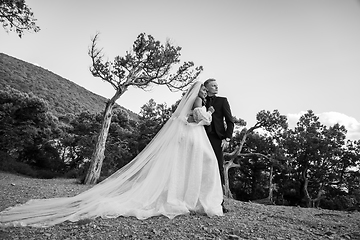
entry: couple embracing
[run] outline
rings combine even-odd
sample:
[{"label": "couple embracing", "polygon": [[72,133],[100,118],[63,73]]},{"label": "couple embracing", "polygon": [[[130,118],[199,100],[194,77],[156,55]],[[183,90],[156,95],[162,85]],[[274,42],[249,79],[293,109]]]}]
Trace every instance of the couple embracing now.
[{"label": "couple embracing", "polygon": [[45,227],[68,221],[74,222],[84,219],[93,219],[97,217],[108,218],[115,218],[121,216],[133,216],[139,219],[146,219],[150,217],[162,215],[170,218],[191,212],[205,213],[209,216],[222,216],[225,210],[223,206],[223,194],[222,185],[224,184],[222,148],[228,144],[232,135],[234,125],[228,101],[223,97],[217,97],[218,87],[216,79],[209,79],[203,83],[195,82],[182,98],[175,112],[153,139],[133,160],[100,183],[90,189],[72,197],[45,199],[33,199],[22,205],[7,208],[0,213],[0,226],[26,226]]}]

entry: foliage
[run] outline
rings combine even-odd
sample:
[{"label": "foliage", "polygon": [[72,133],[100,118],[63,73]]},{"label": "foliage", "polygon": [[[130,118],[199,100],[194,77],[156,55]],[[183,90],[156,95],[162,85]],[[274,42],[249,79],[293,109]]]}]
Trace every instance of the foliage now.
[{"label": "foliage", "polygon": [[56,122],[52,115],[48,113],[46,102],[32,94],[27,94],[8,87],[5,91],[0,91],[0,136],[0,150],[8,155],[10,159],[27,164],[35,168],[42,169],[47,169],[56,172],[61,172],[62,168],[60,159],[55,148],[52,146],[51,141],[59,132]]},{"label": "foliage", "polygon": [[154,137],[157,133],[171,116],[172,112],[173,112],[172,108],[168,108],[166,104],[158,104],[152,99],[150,99],[149,102],[142,106],[140,111],[139,132],[138,140],[139,150],[140,152]]},{"label": "foliage", "polygon": [[126,111],[120,109],[117,111],[115,111],[112,117],[111,125],[109,131],[109,135],[107,139],[106,145],[104,166],[102,169],[102,175],[107,176],[111,174],[125,165],[133,159],[137,155],[138,151],[137,134],[138,126],[138,122],[131,119]]},{"label": "foliage", "polygon": [[[66,165],[67,175],[78,178],[83,178],[88,168],[92,153],[96,143],[96,138],[100,128],[103,114],[92,114],[88,112],[82,112],[71,119],[67,128],[66,134],[63,135],[58,146],[58,149]],[[109,134],[106,145],[105,159],[101,174],[102,178],[108,176],[116,170],[128,163],[137,153],[137,145],[136,141],[137,135],[137,122],[130,118],[129,114],[120,108],[116,109],[112,117],[112,122],[109,130]]]},{"label": "foliage", "polygon": [[293,160],[289,163],[292,169],[293,181],[304,182],[304,187],[298,191],[303,191],[304,196],[306,199],[308,205],[312,198],[316,198],[320,191],[326,191],[326,187],[339,181],[341,181],[339,173],[340,168],[346,169],[350,166],[341,161],[346,131],[344,127],[337,124],[332,127],[328,128],[320,123],[317,116],[311,111],[309,111],[302,116],[294,130],[290,130],[285,143],[287,154]]},{"label": "foliage", "polygon": [[182,90],[196,79],[203,69],[201,66],[194,68],[194,62],[185,62],[179,67],[175,73],[171,72],[173,66],[180,63],[180,55],[181,47],[171,45],[169,40],[163,45],[152,36],[141,33],[134,42],[132,50],[125,53],[125,57],[116,56],[113,62],[103,60],[103,56],[102,51],[97,48],[98,34],[93,38],[92,45],[89,50],[89,54],[92,60],[92,65],[90,70],[94,77],[98,77],[112,85],[117,92],[123,93],[130,85],[142,89],[148,89],[155,85],[162,85],[166,86],[171,90]]},{"label": "foliage", "polygon": [[73,116],[69,119],[69,123],[66,127],[65,132],[66,133],[61,136],[59,144],[58,149],[64,162],[66,165],[67,172],[72,171],[77,173],[73,173],[72,172],[73,176],[80,177],[84,172],[84,168],[87,162],[91,157],[91,152],[95,145],[95,139],[98,132],[98,129],[101,123],[101,116],[87,112],[83,112]]},{"label": "foliage", "polygon": [[[230,171],[231,189],[235,194],[236,198],[242,200],[254,200],[264,198],[268,195],[267,190],[273,184],[275,193],[275,203],[314,207],[321,206],[326,208],[342,210],[359,206],[359,191],[360,141],[346,141],[346,128],[338,124],[328,127],[320,123],[318,117],[310,110],[299,119],[295,129],[288,129],[283,117],[275,110],[273,113],[262,111],[257,115],[258,122],[248,130],[244,128],[241,133],[236,133],[229,148],[231,152],[226,154],[227,158],[235,157],[233,166],[239,167]],[[261,128],[266,130],[255,135],[252,130]],[[267,182],[272,173],[274,177]]]},{"label": "foliage", "polygon": [[0,22],[5,30],[6,31],[15,31],[21,39],[24,31],[32,31],[37,32],[41,29],[35,24],[36,20],[33,15],[34,15],[30,8],[25,4],[25,0],[0,0]]},{"label": "foliage", "polygon": [[[249,133],[246,141],[243,147],[243,153],[236,157],[236,162],[238,162],[239,166],[238,168],[232,170],[229,177],[231,181],[230,189],[235,193],[235,198],[244,201],[268,198],[270,186],[269,177],[270,168],[273,167],[274,169],[275,180],[279,173],[283,170],[284,159],[282,159],[280,155],[277,155],[278,147],[275,143],[272,137],[257,133]],[[239,142],[242,137],[242,134],[237,134],[232,141]],[[271,160],[262,156],[270,156],[275,157]],[[262,153],[260,155],[254,153]]]},{"label": "foliage", "polygon": [[[267,172],[269,163],[264,159],[257,156],[253,156],[248,158],[245,158],[239,161],[240,167],[233,170],[230,174],[231,184],[230,186],[233,192],[235,192],[235,198],[244,201],[253,200],[267,197],[266,187],[267,185],[267,176],[265,173]],[[265,153],[266,144],[266,139],[258,134],[250,134],[247,139],[244,149],[246,151],[252,147],[259,148],[263,149],[253,149],[257,152]],[[238,134],[236,138],[241,137]]]},{"label": "foliage", "polygon": [[[281,154],[280,146],[281,136],[287,129],[288,125],[286,116],[282,115],[275,109],[272,113],[264,110],[257,113],[257,121],[254,126],[253,126],[248,129],[244,127],[241,131],[235,131],[235,141],[233,141],[229,148],[230,152],[224,153],[225,164],[224,165],[224,173],[225,179],[224,194],[229,197],[233,197],[230,189],[229,170],[236,167],[241,167],[240,161],[245,158],[257,158],[259,157],[264,158],[270,163],[269,185],[268,183],[269,192],[268,201],[273,203],[273,194],[274,186],[272,182],[274,166],[279,164],[279,159],[283,158]],[[243,149],[246,144],[249,136],[259,129],[263,131],[265,136],[269,138],[269,143],[272,144],[272,151],[265,154],[250,148],[244,152]],[[235,118],[235,123],[239,126],[244,126],[247,124],[244,120]]]}]

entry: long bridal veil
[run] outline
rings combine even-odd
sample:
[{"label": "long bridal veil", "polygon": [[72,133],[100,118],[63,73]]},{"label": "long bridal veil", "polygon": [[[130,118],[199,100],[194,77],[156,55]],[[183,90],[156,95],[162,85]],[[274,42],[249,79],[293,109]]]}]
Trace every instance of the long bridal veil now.
[{"label": "long bridal veil", "polygon": [[210,216],[222,215],[221,203],[223,198],[219,173],[215,155],[208,140],[203,126],[187,124],[186,118],[191,111],[193,103],[201,87],[201,82],[195,82],[183,97],[177,109],[172,116],[153,139],[132,161],[100,183],[88,190],[73,197],[42,199],[33,199],[24,204],[8,208],[0,213],[0,226],[25,226],[48,227],[66,221],[76,221],[83,219],[100,217],[107,218],[114,218],[120,216],[133,216],[139,219],[144,219],[154,216],[163,215],[170,218],[193,211],[203,212]]}]

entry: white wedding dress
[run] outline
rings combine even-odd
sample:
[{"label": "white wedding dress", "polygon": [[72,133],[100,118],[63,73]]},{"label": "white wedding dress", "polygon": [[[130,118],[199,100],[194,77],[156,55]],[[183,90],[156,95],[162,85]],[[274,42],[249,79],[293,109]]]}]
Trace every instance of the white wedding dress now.
[{"label": "white wedding dress", "polygon": [[[24,204],[8,208],[0,213],[0,226],[24,226],[47,227],[66,221],[77,221],[83,219],[92,219],[97,217],[108,218],[115,218],[119,216],[133,216],[139,219],[144,219],[154,216],[163,215],[170,218],[193,211],[205,213],[209,216],[223,216],[222,207],[223,196],[219,172],[216,157],[209,142],[203,126],[211,122],[211,114],[207,113],[205,107],[198,108],[191,110],[193,104],[201,86],[201,82],[196,82],[183,97],[176,111],[165,125],[143,151],[128,164],[100,183],[88,190],[73,197],[42,199],[33,199]],[[196,122],[190,124],[186,119],[192,113]]]}]

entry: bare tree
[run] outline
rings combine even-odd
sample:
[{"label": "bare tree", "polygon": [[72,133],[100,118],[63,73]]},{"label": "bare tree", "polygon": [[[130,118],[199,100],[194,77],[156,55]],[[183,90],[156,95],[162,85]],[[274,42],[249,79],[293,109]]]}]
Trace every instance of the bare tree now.
[{"label": "bare tree", "polygon": [[111,84],[116,91],[113,97],[109,99],[106,105],[103,122],[92,157],[90,166],[85,179],[85,184],[91,184],[96,183],[100,175],[102,165],[104,157],[105,146],[112,115],[112,110],[116,100],[117,100],[127,91],[129,86],[147,90],[156,85],[165,85],[171,91],[183,90],[188,86],[196,79],[203,69],[202,67],[194,67],[194,62],[184,62],[175,72],[171,71],[173,66],[180,63],[180,47],[172,46],[169,40],[162,44],[151,36],[141,33],[134,42],[132,51],[126,52],[125,57],[116,56],[113,62],[103,60],[102,50],[97,48],[98,34],[93,38],[89,52],[92,62],[90,69],[93,76],[101,78],[102,80]]},{"label": "bare tree", "polygon": [[[236,167],[240,167],[240,165],[237,161],[237,157],[250,157],[255,156],[262,157],[270,161],[271,165],[270,169],[269,188],[269,195],[268,197],[269,201],[272,201],[272,194],[275,187],[272,182],[272,176],[274,164],[278,163],[272,155],[267,156],[263,154],[259,153],[242,153],[243,147],[249,134],[253,133],[257,129],[262,128],[266,130],[270,133],[275,133],[287,128],[287,121],[286,116],[282,115],[275,109],[272,113],[262,110],[257,115],[257,121],[254,126],[253,126],[248,129],[244,127],[241,131],[242,137],[240,142],[235,148],[232,152],[228,152],[224,153],[224,174],[225,178],[224,195],[230,198],[233,198],[232,194],[230,190],[229,177],[229,169]],[[239,125],[246,125],[246,123],[241,119]]]},{"label": "bare tree", "polygon": [[22,37],[24,31],[31,31],[37,32],[41,29],[35,24],[36,20],[33,16],[33,13],[29,7],[25,4],[25,0],[0,0],[0,22],[3,26],[3,27],[7,32],[15,30],[19,37]]}]

